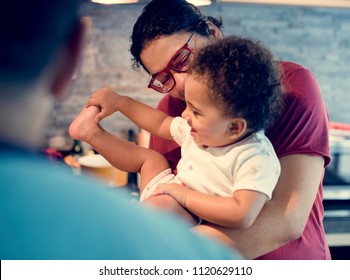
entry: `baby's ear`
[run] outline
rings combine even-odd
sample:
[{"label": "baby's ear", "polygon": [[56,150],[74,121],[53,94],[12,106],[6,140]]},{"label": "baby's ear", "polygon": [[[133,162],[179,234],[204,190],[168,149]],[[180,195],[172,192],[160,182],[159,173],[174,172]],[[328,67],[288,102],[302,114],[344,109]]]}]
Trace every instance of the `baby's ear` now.
[{"label": "baby's ear", "polygon": [[239,137],[244,134],[247,128],[247,124],[245,120],[241,118],[233,118],[229,126],[228,131],[228,135],[237,138],[235,137]]}]

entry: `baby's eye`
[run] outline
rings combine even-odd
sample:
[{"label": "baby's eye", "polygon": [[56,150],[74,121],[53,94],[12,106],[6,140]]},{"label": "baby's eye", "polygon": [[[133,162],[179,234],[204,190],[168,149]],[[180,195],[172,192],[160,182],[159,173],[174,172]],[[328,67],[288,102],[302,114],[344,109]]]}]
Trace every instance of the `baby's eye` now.
[{"label": "baby's eye", "polygon": [[200,115],[199,114],[199,112],[194,109],[191,109],[192,113],[196,116]]}]

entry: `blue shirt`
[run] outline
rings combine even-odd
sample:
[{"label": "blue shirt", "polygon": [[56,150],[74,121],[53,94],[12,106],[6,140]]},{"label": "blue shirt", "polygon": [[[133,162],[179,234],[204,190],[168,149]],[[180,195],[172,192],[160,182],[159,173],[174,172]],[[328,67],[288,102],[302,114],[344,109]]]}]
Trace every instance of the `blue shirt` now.
[{"label": "blue shirt", "polygon": [[197,235],[188,229],[188,225],[168,214],[151,211],[131,202],[130,198],[126,192],[116,188],[105,187],[91,177],[78,177],[72,174],[71,170],[66,166],[49,161],[45,158],[19,150],[6,148],[0,151],[0,259],[4,260],[8,259],[27,260],[31,259],[82,260],[135,259],[139,260],[150,259],[241,259],[238,254],[215,241]]}]

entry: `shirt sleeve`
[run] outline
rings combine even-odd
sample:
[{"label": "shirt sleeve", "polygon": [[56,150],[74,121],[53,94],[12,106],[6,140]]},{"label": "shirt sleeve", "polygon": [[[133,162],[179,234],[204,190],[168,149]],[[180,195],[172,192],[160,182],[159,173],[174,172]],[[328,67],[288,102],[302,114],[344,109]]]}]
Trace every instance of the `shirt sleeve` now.
[{"label": "shirt sleeve", "polygon": [[280,173],[280,163],[271,145],[269,145],[264,142],[259,142],[254,146],[248,146],[241,152],[234,168],[234,176],[235,180],[234,187],[234,191],[241,190],[251,190],[260,192],[265,194],[268,200],[272,198],[272,193],[277,183]]},{"label": "shirt sleeve", "polygon": [[278,157],[294,154],[305,154],[321,156],[325,157],[325,166],[329,163],[330,159],[328,132],[328,122],[329,118],[327,110],[322,98],[322,95],[317,80],[311,71],[297,64],[284,62],[282,65],[284,70],[283,79],[283,84],[286,90],[285,103],[285,108],[282,115],[271,128],[267,129],[267,135],[276,150]]},{"label": "shirt sleeve", "polygon": [[176,143],[181,146],[185,139],[189,136],[190,130],[191,129],[186,120],[180,117],[175,117],[172,122],[170,127],[170,131],[173,138]]},{"label": "shirt sleeve", "polygon": [[268,200],[270,200],[272,196],[272,193],[277,183],[280,171],[277,166],[271,168],[271,162],[267,162],[263,157],[256,156],[253,160],[242,165],[239,170],[236,178],[236,182],[235,186],[234,191],[241,190],[248,190],[257,191],[262,193],[266,195]]}]

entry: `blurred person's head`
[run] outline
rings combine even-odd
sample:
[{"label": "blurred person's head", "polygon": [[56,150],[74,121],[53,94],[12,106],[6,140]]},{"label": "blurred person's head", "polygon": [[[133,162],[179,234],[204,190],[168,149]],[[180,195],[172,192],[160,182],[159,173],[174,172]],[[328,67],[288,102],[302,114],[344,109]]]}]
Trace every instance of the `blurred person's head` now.
[{"label": "blurred person's head", "polygon": [[161,93],[167,93],[176,98],[184,100],[184,84],[189,64],[197,50],[203,46],[222,38],[221,32],[222,22],[210,16],[204,16],[197,7],[190,3],[184,0],[162,1],[164,0],[154,0],[145,6],[142,13],[135,23],[131,37],[131,44],[130,51],[133,57],[133,66],[137,68],[141,67],[152,76],[149,87]]},{"label": "blurred person's head", "polygon": [[40,145],[45,122],[52,108],[54,100],[64,96],[79,59],[83,32],[83,28],[78,16],[80,0],[61,0],[57,1],[37,0],[20,0],[16,1],[2,1],[0,12],[0,115],[1,119],[0,130],[0,141],[28,148],[36,148]]}]

